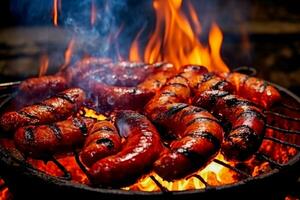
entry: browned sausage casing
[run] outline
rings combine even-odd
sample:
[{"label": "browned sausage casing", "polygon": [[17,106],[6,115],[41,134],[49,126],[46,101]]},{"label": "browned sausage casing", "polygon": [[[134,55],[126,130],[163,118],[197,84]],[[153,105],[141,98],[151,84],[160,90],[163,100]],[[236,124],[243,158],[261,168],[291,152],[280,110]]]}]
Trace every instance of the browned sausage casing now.
[{"label": "browned sausage casing", "polygon": [[29,126],[22,127],[17,130],[15,134],[14,139],[16,145],[19,150],[28,155],[35,158],[41,158],[53,155],[53,154],[69,150],[72,150],[72,148],[82,144],[90,131],[93,124],[94,124],[95,120],[90,118],[76,117],[70,117],[69,119],[55,123],[47,125]]},{"label": "browned sausage casing", "polygon": [[97,185],[114,187],[125,186],[134,182],[141,176],[150,169],[153,163],[157,158],[162,148],[159,135],[156,129],[146,117],[136,112],[130,111],[120,111],[116,116],[116,124],[119,130],[120,135],[126,138],[126,142],[123,146],[120,152],[114,155],[101,159],[94,164],[92,166],[89,171],[90,177],[92,182]]},{"label": "browned sausage casing", "polygon": [[72,113],[76,113],[84,101],[85,99],[85,95],[84,91],[78,88],[71,88],[59,93],[54,96],[39,103],[29,106],[27,106],[18,111],[14,111],[5,113],[1,116],[0,121],[0,125],[4,131],[11,131],[16,129],[19,127],[29,125],[44,124],[53,122],[65,119],[71,115]]},{"label": "browned sausage casing", "polygon": [[146,112],[150,119],[167,130],[170,136],[171,135],[177,139],[171,142],[170,149],[166,150],[161,154],[159,159],[155,162],[154,169],[161,177],[167,180],[182,178],[196,170],[205,166],[214,155],[218,152],[223,136],[223,130],[216,119],[211,114],[205,110],[184,103],[189,103],[189,99],[193,93],[197,91],[199,83],[203,83],[203,74],[207,73],[206,67],[198,66],[186,66],[183,71],[167,81],[167,82],[151,100],[145,107]]},{"label": "browned sausage casing", "polygon": [[43,76],[34,78],[30,78],[25,80],[20,84],[19,89],[19,93],[17,97],[17,101],[19,102],[23,102],[27,103],[27,101],[32,101],[32,100],[45,98],[51,95],[55,94],[64,90],[67,88],[68,84],[66,80],[63,76],[55,75],[49,75],[47,76]]},{"label": "browned sausage casing", "polygon": [[228,92],[216,90],[206,91],[204,92],[194,99],[194,105],[200,106],[212,110],[216,114],[224,117],[227,121],[231,122],[231,130],[225,138],[221,148],[222,148],[223,153],[227,158],[240,161],[248,159],[252,155],[257,151],[261,144],[264,135],[265,121],[265,117],[262,112],[262,110],[249,101],[241,98],[234,95],[230,95]]},{"label": "browned sausage casing", "polygon": [[193,172],[202,168],[213,158],[220,149],[220,145],[223,139],[223,129],[219,124],[218,120],[207,111],[203,109],[185,104],[179,103],[175,103],[167,106],[167,111],[156,120],[159,124],[165,126],[168,130],[172,130],[172,132],[178,138],[170,143],[170,149],[164,151],[154,165],[155,172],[163,178],[169,181],[176,179],[182,178]]},{"label": "browned sausage casing", "polygon": [[277,89],[276,89],[265,81],[258,78],[239,73],[230,73],[228,74],[223,74],[223,77],[234,86],[235,92],[237,95],[247,99],[266,109],[268,109],[275,103],[281,100],[281,96]]},{"label": "browned sausage casing", "polygon": [[95,123],[89,134],[89,136],[87,137],[80,155],[82,161],[85,165],[90,166],[96,162],[97,161],[107,156],[114,154],[118,152],[121,146],[121,138],[118,133],[117,129],[115,127],[111,122],[107,121],[100,121],[96,123]]}]

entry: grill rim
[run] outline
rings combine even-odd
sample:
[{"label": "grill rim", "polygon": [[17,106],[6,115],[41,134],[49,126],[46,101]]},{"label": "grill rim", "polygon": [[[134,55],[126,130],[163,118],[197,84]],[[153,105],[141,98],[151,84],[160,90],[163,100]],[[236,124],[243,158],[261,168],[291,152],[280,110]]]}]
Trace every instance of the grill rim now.
[{"label": "grill rim", "polygon": [[[256,185],[259,181],[263,181],[281,174],[291,169],[295,169],[300,166],[300,151],[292,158],[280,169],[275,168],[268,172],[255,177],[246,178],[240,181],[230,184],[229,184],[207,188],[189,190],[179,191],[171,191],[167,192],[159,191],[150,192],[129,190],[115,189],[98,188],[83,184],[69,181],[70,180],[64,180],[59,177],[51,176],[40,170],[29,166],[25,161],[20,160],[16,158],[10,153],[1,146],[0,147],[0,166],[3,165],[7,168],[11,170],[12,168],[16,172],[27,177],[29,179],[33,177],[38,179],[48,184],[53,184],[57,186],[75,189],[87,192],[91,192],[99,194],[112,195],[133,196],[131,195],[143,196],[156,197],[168,194],[179,196],[184,195],[190,195],[207,193],[209,191],[221,191],[230,189],[234,190],[248,185],[255,182]],[[284,93],[296,101],[300,106],[300,98],[292,92],[285,88],[274,83],[266,82],[276,87],[279,91]],[[299,178],[300,173],[298,169],[298,174],[294,175],[295,179]]]}]

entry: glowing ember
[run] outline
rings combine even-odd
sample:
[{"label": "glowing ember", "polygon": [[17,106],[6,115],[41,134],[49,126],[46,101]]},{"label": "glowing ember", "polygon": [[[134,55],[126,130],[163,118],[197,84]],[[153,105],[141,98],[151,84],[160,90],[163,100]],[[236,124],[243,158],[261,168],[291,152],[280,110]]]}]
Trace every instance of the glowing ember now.
[{"label": "glowing ember", "polygon": [[151,36],[149,41],[145,48],[143,60],[139,59],[143,56],[140,56],[139,48],[137,48],[137,36],[133,44],[130,53],[130,59],[134,61],[143,61],[153,63],[159,61],[165,61],[173,63],[178,67],[188,64],[197,64],[206,66],[211,71],[228,72],[229,70],[221,58],[220,53],[223,36],[221,31],[216,24],[212,24],[209,36],[209,45],[207,46],[203,45],[199,40],[197,34],[201,34],[201,26],[196,13],[191,4],[189,5],[189,9],[192,21],[196,29],[196,33],[193,31],[192,26],[189,22],[187,17],[181,10],[182,0],[167,0],[163,1],[159,0],[153,0],[153,6],[156,12],[156,26],[154,32]]}]

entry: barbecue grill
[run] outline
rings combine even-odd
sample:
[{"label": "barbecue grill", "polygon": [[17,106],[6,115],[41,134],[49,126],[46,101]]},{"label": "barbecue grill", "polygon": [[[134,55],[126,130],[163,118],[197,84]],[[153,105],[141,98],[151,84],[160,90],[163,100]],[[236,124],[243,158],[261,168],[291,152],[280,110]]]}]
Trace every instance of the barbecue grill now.
[{"label": "barbecue grill", "polygon": [[[95,188],[87,185],[74,182],[70,173],[63,164],[59,162],[56,158],[52,157],[43,162],[53,162],[64,174],[58,177],[52,176],[34,167],[26,162],[26,158],[17,157],[7,149],[1,147],[0,151],[1,157],[1,165],[2,171],[1,175],[5,181],[1,188],[8,186],[10,191],[17,196],[14,197],[18,199],[28,198],[32,199],[37,198],[51,198],[64,197],[114,199],[133,199],[137,198],[142,199],[171,199],[194,198],[207,198],[228,197],[233,199],[248,198],[283,198],[288,192],[297,191],[295,188],[299,187],[299,180],[297,180],[300,174],[299,170],[300,166],[299,139],[300,132],[298,128],[300,127],[300,98],[282,87],[272,84],[279,90],[284,99],[280,104],[276,105],[269,111],[265,111],[268,117],[271,121],[267,127],[268,130],[272,130],[276,132],[273,136],[265,135],[264,140],[270,141],[275,144],[279,144],[286,147],[291,147],[297,150],[297,154],[290,159],[285,163],[276,160],[269,155],[262,152],[258,152],[254,155],[256,160],[262,160],[268,162],[273,170],[266,172],[254,177],[248,172],[237,165],[229,164],[218,159],[212,161],[237,173],[241,178],[237,182],[227,185],[215,186],[211,185],[200,176],[196,174],[191,174],[188,178],[194,177],[200,180],[206,186],[202,189],[182,191],[170,191],[161,184],[155,177],[151,176],[152,182],[159,187],[160,191],[147,192],[118,189],[102,188]],[[1,91],[1,111],[8,107],[15,93],[19,82],[9,82],[0,85]],[[255,75],[255,69],[242,67],[235,70],[254,75]],[[73,153],[77,164],[84,173],[86,169],[80,161],[76,152]],[[285,127],[281,127],[283,120],[287,123]],[[289,116],[285,113],[293,113]],[[282,140],[279,136],[284,136]]]},{"label": "barbecue grill", "polygon": [[[79,149],[62,154],[36,159],[24,155],[14,146],[12,136],[0,130],[0,199],[10,200],[11,195],[15,199],[42,199],[65,198],[88,199],[92,198],[107,199],[176,199],[190,198],[194,199],[207,198],[252,199],[256,198],[277,199],[300,196],[300,98],[297,89],[299,82],[297,76],[299,72],[299,43],[297,39],[299,34],[299,15],[292,1],[279,2],[243,1],[224,2],[220,1],[207,1],[155,0],[143,1],[133,0],[115,1],[75,0],[71,1],[57,0],[48,0],[39,4],[33,2],[6,0],[0,3],[0,20],[0,24],[4,29],[0,31],[0,117],[6,110],[15,110],[19,107],[18,100],[18,88],[24,78],[38,75],[42,76],[66,70],[78,61],[95,57],[108,57],[114,61],[127,61],[147,63],[171,62],[177,70],[184,65],[189,64],[203,65],[211,72],[218,74],[234,71],[276,82],[281,85],[265,82],[276,87],[283,99],[262,112],[266,117],[265,133],[261,147],[250,159],[243,162],[236,162],[224,159],[221,152],[203,169],[193,173],[182,179],[166,182],[154,172],[146,173],[133,185],[117,188],[96,186],[91,184],[88,177],[88,168],[81,162]],[[240,67],[229,70],[226,63],[231,65],[263,66],[259,75],[254,67]],[[79,114],[87,116],[86,110],[96,114],[96,108],[85,104]],[[220,175],[227,181],[219,180]],[[250,58],[255,51],[255,59]],[[221,124],[226,132],[226,124]],[[218,173],[214,167],[222,169]],[[22,27],[11,27],[15,25],[22,25]],[[228,15],[228,10],[235,11]],[[84,91],[92,96],[91,91]]]}]

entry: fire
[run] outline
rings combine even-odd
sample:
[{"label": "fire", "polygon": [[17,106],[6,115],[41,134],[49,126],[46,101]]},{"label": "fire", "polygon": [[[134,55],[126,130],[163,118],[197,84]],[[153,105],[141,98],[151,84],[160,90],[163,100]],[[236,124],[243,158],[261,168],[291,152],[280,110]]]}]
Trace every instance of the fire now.
[{"label": "fire", "polygon": [[92,26],[94,26],[96,21],[97,11],[95,3],[95,1],[93,0],[91,2],[91,13],[90,22]]},{"label": "fire", "polygon": [[53,0],[53,22],[54,26],[58,26],[58,8],[59,8],[61,4],[60,0]]},{"label": "fire", "polygon": [[[122,189],[129,190],[155,191],[159,191],[160,189],[153,181],[150,176],[152,176],[158,181],[162,184],[162,186],[171,191],[180,191],[194,189],[201,189],[206,187],[204,183],[196,177],[197,175],[202,177],[206,181],[208,185],[215,186],[233,183],[236,181],[236,174],[223,166],[213,162],[211,162],[208,166],[194,173],[195,176],[191,176],[184,179],[177,180],[172,182],[165,181],[154,172],[143,178],[137,183],[131,186]],[[223,160],[221,161],[226,162],[221,154],[216,155],[216,159]]]},{"label": "fire", "polygon": [[49,65],[49,59],[47,55],[48,54],[43,54],[40,59],[39,73],[39,77],[45,75],[48,69]]},{"label": "fire", "polygon": [[60,70],[63,70],[64,69],[70,64],[73,53],[74,48],[75,44],[75,40],[73,37],[68,44],[68,45],[65,51],[64,56],[64,63],[61,67]]},{"label": "fire", "polygon": [[[189,19],[181,9],[183,1],[181,0],[154,0],[153,4],[156,14],[156,24],[155,29],[148,43],[145,48],[143,56],[141,56],[137,45],[139,36],[137,37],[132,44],[129,57],[133,61],[143,61],[152,63],[159,61],[167,61],[172,63],[178,68],[181,66],[188,64],[197,64],[206,66],[210,71],[229,72],[228,68],[221,58],[220,54],[223,37],[221,30],[215,23],[212,25],[209,33],[208,46],[203,45],[199,40],[198,36],[202,31],[200,22],[192,4],[188,4],[190,16],[193,26],[191,24],[188,19]],[[193,29],[195,26],[195,32]],[[139,59],[143,57],[143,59]]]}]

